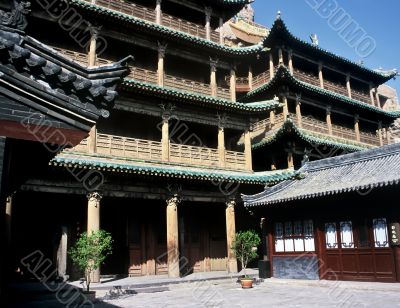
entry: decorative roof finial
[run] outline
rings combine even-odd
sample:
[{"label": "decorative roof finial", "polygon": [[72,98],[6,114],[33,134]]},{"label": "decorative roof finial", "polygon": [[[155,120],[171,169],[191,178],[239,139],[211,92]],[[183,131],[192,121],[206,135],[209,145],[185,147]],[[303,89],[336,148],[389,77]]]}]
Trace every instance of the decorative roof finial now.
[{"label": "decorative roof finial", "polygon": [[315,34],[311,34],[310,37],[311,41],[313,45],[318,46],[319,44],[319,42],[317,34],[313,33]]},{"label": "decorative roof finial", "polygon": [[280,9],[277,13],[276,19],[279,20],[281,19],[281,14],[282,16]]}]

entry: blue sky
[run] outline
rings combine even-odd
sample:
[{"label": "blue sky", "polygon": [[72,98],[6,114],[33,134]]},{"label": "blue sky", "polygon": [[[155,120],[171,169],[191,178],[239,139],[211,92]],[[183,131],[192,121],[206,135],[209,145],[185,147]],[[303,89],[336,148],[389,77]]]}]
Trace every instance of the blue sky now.
[{"label": "blue sky", "polygon": [[[399,25],[400,13],[400,0],[347,0],[256,0],[253,4],[256,14],[256,22],[269,26],[271,26],[279,9],[282,13],[282,17],[291,32],[296,36],[308,41],[310,34],[315,33],[318,35],[320,47],[327,49],[337,54],[356,62],[363,60],[366,66],[373,69],[381,67],[385,69],[391,69],[396,68],[400,70],[400,61],[399,57],[400,45]],[[355,21],[365,30],[366,34],[372,37],[376,42],[376,48],[369,56],[362,58],[358,55],[354,47],[350,47],[340,36],[337,32],[330,27],[327,19],[322,18],[308,3],[318,4],[324,1],[328,1],[335,2],[349,14],[351,18]],[[389,85],[396,88],[400,95],[400,76],[394,81],[389,81]]]}]

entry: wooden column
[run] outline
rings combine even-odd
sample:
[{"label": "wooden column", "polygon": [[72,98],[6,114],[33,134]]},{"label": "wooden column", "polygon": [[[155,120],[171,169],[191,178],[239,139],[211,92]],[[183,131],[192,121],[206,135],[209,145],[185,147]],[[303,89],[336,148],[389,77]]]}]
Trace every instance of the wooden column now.
[{"label": "wooden column", "polygon": [[371,103],[374,107],[375,105],[374,92],[374,88],[372,84],[371,85],[370,83],[369,88]]},{"label": "wooden column", "polygon": [[99,32],[99,28],[98,27],[90,26],[89,30],[90,30],[91,37],[90,41],[88,59],[88,65],[91,67],[96,66],[97,59],[96,54],[96,52],[97,44],[96,44]]},{"label": "wooden column", "polygon": [[323,65],[321,61],[318,66],[318,72],[320,84],[320,86],[323,90],[324,88],[324,84],[323,69]]},{"label": "wooden column", "polygon": [[[100,202],[102,198],[101,194],[97,192],[92,192],[87,195],[88,201],[87,228],[87,232],[89,235],[93,232],[100,230]],[[100,282],[100,269],[96,269],[98,270],[94,271],[91,278],[92,282]]]},{"label": "wooden column", "polygon": [[273,171],[277,170],[276,163],[275,159],[273,157],[271,160],[271,170]]},{"label": "wooden column", "polygon": [[58,244],[57,255],[57,268],[58,276],[64,279],[65,281],[67,278],[67,274],[66,276],[67,270],[67,253],[68,245],[67,247],[68,239],[68,228],[65,226],[61,226],[61,236],[60,240]]},{"label": "wooden column", "polygon": [[160,25],[162,22],[162,7],[161,9],[162,0],[156,0],[156,6],[155,10],[156,16],[156,23]]},{"label": "wooden column", "polygon": [[383,146],[384,145],[383,141],[382,130],[382,121],[379,121],[378,126],[378,130],[377,132],[379,140],[380,146]]},{"label": "wooden column", "polygon": [[292,75],[294,74],[293,59],[293,51],[290,49],[288,52],[288,60],[289,70]]},{"label": "wooden column", "polygon": [[296,100],[296,114],[297,122],[299,127],[302,128],[302,121],[301,106],[301,102],[298,98],[298,100]]},{"label": "wooden column", "polygon": [[279,61],[279,65],[283,65],[284,63],[283,55],[283,51],[282,48],[280,48],[278,49]]},{"label": "wooden column", "polygon": [[271,48],[269,55],[269,62],[270,76],[271,81],[274,77],[274,64],[272,50]]},{"label": "wooden column", "polygon": [[270,117],[271,129],[275,124],[275,112],[276,111],[272,110],[270,112]]},{"label": "wooden column", "polygon": [[288,107],[288,103],[287,98],[284,94],[284,96],[282,96],[283,110],[284,121],[286,121],[289,113]]},{"label": "wooden column", "polygon": [[231,199],[226,202],[226,223],[227,245],[227,257],[228,265],[227,267],[228,273],[237,273],[238,271],[237,260],[233,251],[232,248],[235,238],[236,233],[235,218],[235,211],[236,201],[233,199]]},{"label": "wooden column", "polygon": [[217,77],[216,79],[217,66],[218,60],[216,59],[210,59],[210,80],[211,96],[213,97],[217,97]]},{"label": "wooden column", "polygon": [[290,169],[294,168],[294,161],[293,154],[292,150],[289,150],[287,159],[288,163],[288,169]]},{"label": "wooden column", "polygon": [[169,116],[167,115],[163,115],[162,122],[162,137],[161,141],[162,145],[162,160],[165,161],[169,161],[170,157],[169,152],[170,147],[169,130]]},{"label": "wooden column", "polygon": [[95,124],[91,129],[89,133],[88,142],[87,144],[88,148],[88,153],[92,154],[97,152],[97,128]]},{"label": "wooden column", "polygon": [[231,101],[236,102],[236,71],[235,66],[232,66],[230,72],[230,91]]},{"label": "wooden column", "polygon": [[246,165],[246,169],[251,171],[252,169],[252,152],[251,137],[251,133],[250,128],[247,128],[244,133],[244,150]]},{"label": "wooden column", "polygon": [[249,65],[248,79],[249,83],[249,86],[250,92],[253,88],[253,70],[251,65]]},{"label": "wooden column", "polygon": [[219,161],[220,167],[224,167],[226,166],[225,159],[225,140],[224,127],[221,125],[219,125],[218,130],[218,145]]},{"label": "wooden column", "polygon": [[219,17],[219,29],[220,33],[219,31],[220,43],[222,45],[224,45],[224,32],[223,30],[224,22],[222,17]]},{"label": "wooden column", "polygon": [[360,116],[356,115],[354,121],[354,126],[356,138],[357,141],[360,142],[360,136],[359,121],[359,117]]},{"label": "wooden column", "polygon": [[386,131],[387,141],[388,144],[392,144],[391,140],[392,142],[392,139],[391,132],[389,128],[386,128],[385,131]]},{"label": "wooden column", "polygon": [[180,277],[179,256],[179,241],[178,218],[178,206],[181,200],[178,195],[174,195],[174,196],[168,199],[167,200],[166,216],[167,222],[167,243],[168,265],[168,274],[170,278],[175,278]]},{"label": "wooden column", "polygon": [[205,7],[205,24],[206,38],[207,40],[211,40],[211,20],[212,8],[210,7]]},{"label": "wooden column", "polygon": [[331,108],[329,105],[326,109],[326,121],[328,129],[328,131],[329,135],[333,135],[332,127],[331,112]]},{"label": "wooden column", "polygon": [[159,42],[158,43],[158,66],[157,73],[158,85],[160,86],[164,86],[164,79],[165,73],[164,64],[165,54],[167,46],[167,44]]},{"label": "wooden column", "polygon": [[10,196],[6,198],[5,217],[5,228],[7,244],[7,248],[9,248],[11,246],[12,234],[12,210],[13,198],[14,197]]},{"label": "wooden column", "polygon": [[351,82],[351,78],[350,74],[347,74],[346,77],[346,85],[349,99],[350,98],[352,98]]},{"label": "wooden column", "polygon": [[380,101],[380,98],[377,86],[375,89],[375,97],[376,105],[378,108],[382,108]]}]

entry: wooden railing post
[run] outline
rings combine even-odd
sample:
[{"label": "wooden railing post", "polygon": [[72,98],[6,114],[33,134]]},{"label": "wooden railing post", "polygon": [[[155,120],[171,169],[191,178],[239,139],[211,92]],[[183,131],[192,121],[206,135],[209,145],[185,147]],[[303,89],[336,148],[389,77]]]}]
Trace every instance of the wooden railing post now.
[{"label": "wooden railing post", "polygon": [[165,161],[169,161],[170,159],[170,149],[169,130],[169,116],[167,115],[163,115],[162,124],[162,141],[161,139],[162,146],[162,160]]},{"label": "wooden railing post", "polygon": [[219,60],[210,58],[210,82],[211,96],[213,97],[217,97],[217,77],[216,79],[217,65],[218,61]]},{"label": "wooden railing post", "polygon": [[284,64],[283,53],[283,52],[282,48],[280,48],[278,49],[279,61],[279,65]]},{"label": "wooden railing post", "polygon": [[323,90],[324,88],[324,83],[323,70],[323,66],[322,62],[319,62],[318,69],[318,71],[320,86]]},{"label": "wooden railing post", "polygon": [[158,64],[157,77],[158,85],[160,86],[164,86],[164,77],[165,73],[164,68],[164,62],[167,45],[168,44],[164,43],[158,42]]},{"label": "wooden railing post", "polygon": [[224,127],[218,127],[218,145],[219,159],[220,167],[225,167],[226,165],[226,160],[225,153],[226,155],[225,148],[225,140]]},{"label": "wooden railing post", "polygon": [[270,112],[270,118],[271,128],[274,127],[275,123],[275,111],[273,110],[271,111]]},{"label": "wooden railing post", "polygon": [[97,152],[97,129],[95,124],[91,129],[89,133],[88,142],[87,140],[88,153],[92,154]]},{"label": "wooden railing post", "polygon": [[370,83],[369,88],[370,100],[372,105],[375,106],[374,92],[374,88],[372,83]]},{"label": "wooden railing post", "polygon": [[249,88],[250,92],[253,88],[253,70],[251,65],[249,65],[248,78]]},{"label": "wooden railing post", "polygon": [[244,150],[246,165],[246,169],[248,170],[252,170],[252,157],[251,132],[250,128],[247,128],[244,133]]},{"label": "wooden railing post", "polygon": [[297,97],[296,102],[296,114],[297,122],[299,127],[302,128],[302,122],[301,105],[301,98],[299,97]]},{"label": "wooden railing post", "polygon": [[384,145],[383,141],[382,130],[382,121],[379,121],[378,125],[378,129],[377,134],[378,134],[379,142],[380,146],[383,146]]},{"label": "wooden railing post", "polygon": [[270,76],[271,81],[274,77],[274,64],[272,50],[271,48],[269,55],[269,62]]},{"label": "wooden railing post", "polygon": [[328,129],[328,132],[332,137],[333,133],[331,117],[331,108],[329,105],[326,109],[326,121]]},{"label": "wooden railing post", "polygon": [[354,127],[356,138],[357,141],[360,142],[360,137],[359,120],[359,116],[360,115],[356,114],[354,120]]},{"label": "wooden railing post", "polygon": [[288,63],[290,72],[293,76],[294,73],[293,60],[293,51],[290,49],[288,52]]},{"label": "wooden railing post", "polygon": [[284,121],[286,121],[289,113],[288,107],[288,103],[287,96],[285,95],[282,96],[283,109],[283,113]]},{"label": "wooden railing post", "polygon": [[91,36],[89,49],[88,60],[88,65],[91,66],[96,66],[96,59],[97,55],[96,54],[97,44],[97,40],[99,33],[100,28],[98,27],[90,26],[89,28]]},{"label": "wooden railing post", "polygon": [[161,6],[162,0],[156,0],[156,6],[155,10],[156,16],[156,22],[157,24],[161,24],[162,22],[162,10]]},{"label": "wooden railing post", "polygon": [[346,85],[349,99],[350,98],[352,98],[351,82],[351,77],[349,72],[346,76]]},{"label": "wooden railing post", "polygon": [[233,65],[231,66],[230,75],[230,95],[231,101],[236,102],[236,69],[235,65]]},{"label": "wooden railing post", "polygon": [[205,7],[205,24],[206,38],[207,40],[211,40],[211,20],[212,8],[210,7]]}]

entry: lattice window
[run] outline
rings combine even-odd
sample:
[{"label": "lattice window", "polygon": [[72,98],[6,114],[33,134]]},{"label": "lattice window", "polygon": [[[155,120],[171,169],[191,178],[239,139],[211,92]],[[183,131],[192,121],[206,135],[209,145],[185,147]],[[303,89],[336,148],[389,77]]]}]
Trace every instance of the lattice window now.
[{"label": "lattice window", "polygon": [[385,248],[389,247],[389,243],[387,227],[387,223],[386,218],[380,218],[378,219],[373,219],[374,240],[375,246],[377,248]]},{"label": "lattice window", "polygon": [[347,249],[354,248],[353,230],[352,223],[351,221],[343,221],[345,222],[340,222],[340,227],[341,243],[341,247]]},{"label": "lattice window", "polygon": [[336,227],[336,223],[326,223],[325,226],[326,247],[328,249],[334,249],[338,248],[337,234]]},{"label": "lattice window", "polygon": [[288,221],[283,223],[279,222],[275,224],[275,252],[294,252],[315,251],[314,235],[313,220],[306,220],[304,221]]}]

